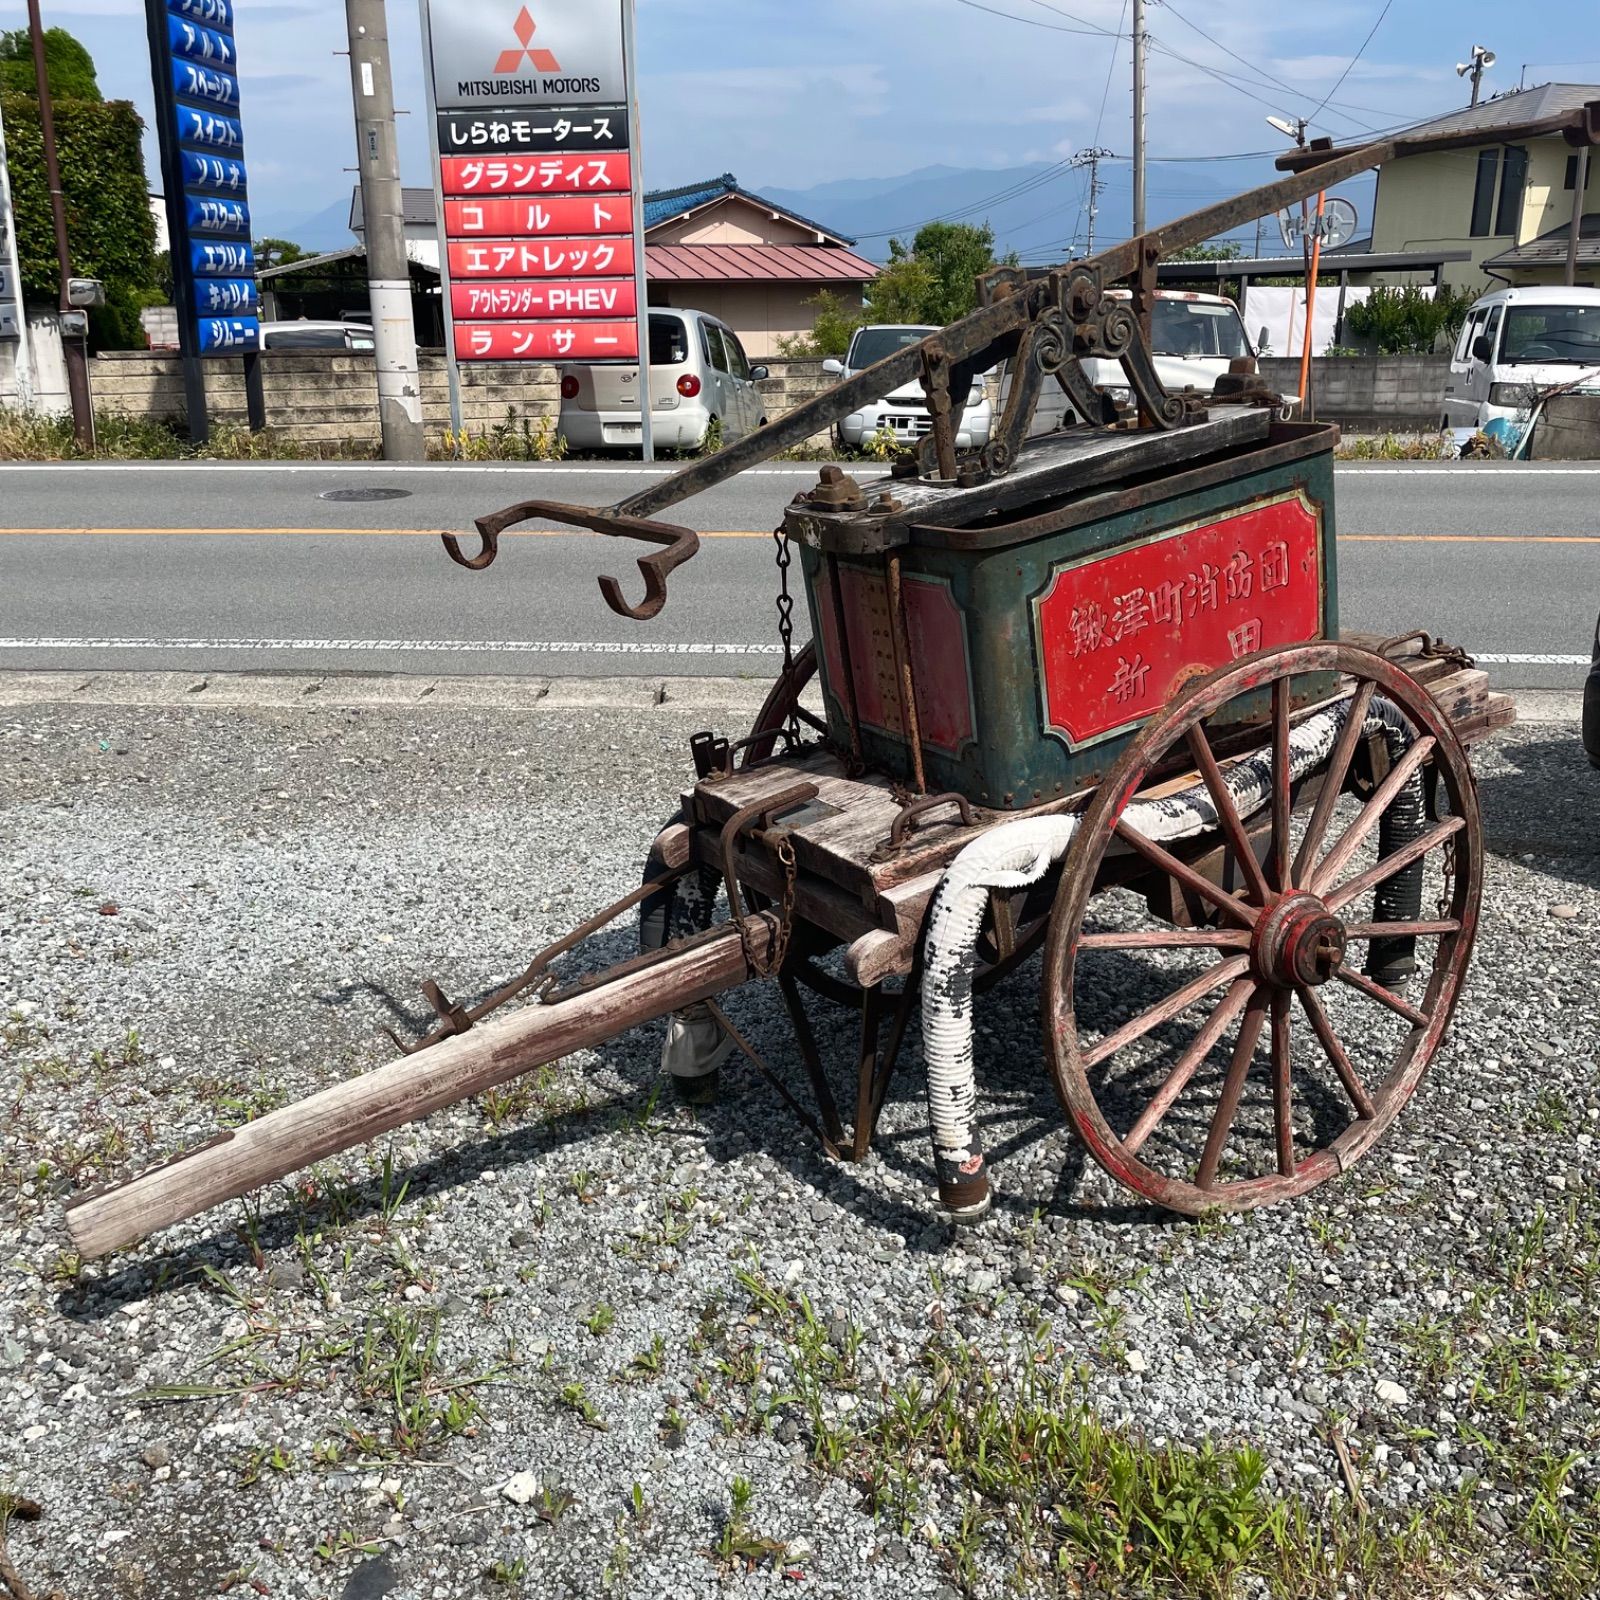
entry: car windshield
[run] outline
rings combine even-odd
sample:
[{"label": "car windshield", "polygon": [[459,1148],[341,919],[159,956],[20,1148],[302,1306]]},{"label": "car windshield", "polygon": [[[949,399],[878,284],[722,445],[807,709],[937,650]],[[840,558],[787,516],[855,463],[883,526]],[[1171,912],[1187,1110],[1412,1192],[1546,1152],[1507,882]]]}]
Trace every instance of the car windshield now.
[{"label": "car windshield", "polygon": [[1510,306],[1505,322],[1500,357],[1503,362],[1569,362],[1600,365],[1600,305],[1569,304]]},{"label": "car windshield", "polygon": [[1152,316],[1151,341],[1153,353],[1160,355],[1235,359],[1249,355],[1242,326],[1232,305],[1156,299]]},{"label": "car windshield", "polygon": [[856,334],[848,356],[848,364],[853,371],[871,366],[910,345],[917,344],[935,330],[930,327],[881,327],[862,329]]},{"label": "car windshield", "polygon": [[652,314],[649,320],[649,360],[652,367],[683,364],[688,358],[688,339],[684,322],[676,317]]},{"label": "car windshield", "polygon": [[346,348],[346,335],[343,329],[321,329],[310,328],[275,330],[266,332],[263,337],[264,346],[269,349],[291,349]]}]

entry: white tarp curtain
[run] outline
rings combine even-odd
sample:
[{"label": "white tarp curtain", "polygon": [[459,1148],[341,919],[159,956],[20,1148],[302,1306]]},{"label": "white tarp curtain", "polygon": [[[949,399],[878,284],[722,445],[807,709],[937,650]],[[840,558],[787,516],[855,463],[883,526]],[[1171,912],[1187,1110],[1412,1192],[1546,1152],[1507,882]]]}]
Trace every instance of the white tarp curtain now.
[{"label": "white tarp curtain", "polygon": [[[1305,288],[1298,286],[1260,286],[1252,284],[1246,290],[1243,318],[1251,339],[1258,342],[1263,325],[1268,329],[1267,352],[1275,356],[1297,356],[1302,353],[1305,322]],[[1315,302],[1312,355],[1320,355],[1338,341],[1348,346],[1354,342],[1347,330],[1343,341],[1336,339],[1340,295],[1338,285],[1321,284]],[[1371,286],[1349,286],[1345,296],[1345,308],[1365,300],[1372,292]],[[1435,292],[1433,285],[1422,286],[1422,293],[1431,299]]]}]

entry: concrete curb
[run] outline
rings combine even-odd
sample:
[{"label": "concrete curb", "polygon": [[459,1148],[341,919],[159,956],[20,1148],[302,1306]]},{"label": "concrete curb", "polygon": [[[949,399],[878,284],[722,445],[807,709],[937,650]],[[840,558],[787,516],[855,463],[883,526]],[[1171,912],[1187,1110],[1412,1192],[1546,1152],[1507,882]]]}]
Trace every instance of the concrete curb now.
[{"label": "concrete curb", "polygon": [[[696,709],[754,712],[763,704],[775,677],[658,677],[540,678],[507,676],[433,677],[425,675],[330,675],[251,673],[27,671],[0,671],[0,706],[67,704],[233,709],[391,709],[436,707],[519,711],[607,708],[615,710]],[[1575,723],[1581,718],[1582,692],[1562,690],[1513,690],[1520,722]]]},{"label": "concrete curb", "polygon": [[0,706],[53,705],[117,705],[155,708],[276,709],[418,709],[434,707],[520,711],[602,708],[624,711],[703,708],[755,712],[770,693],[773,678],[603,677],[599,678],[433,677],[422,675],[324,675],[257,673],[0,671]]}]

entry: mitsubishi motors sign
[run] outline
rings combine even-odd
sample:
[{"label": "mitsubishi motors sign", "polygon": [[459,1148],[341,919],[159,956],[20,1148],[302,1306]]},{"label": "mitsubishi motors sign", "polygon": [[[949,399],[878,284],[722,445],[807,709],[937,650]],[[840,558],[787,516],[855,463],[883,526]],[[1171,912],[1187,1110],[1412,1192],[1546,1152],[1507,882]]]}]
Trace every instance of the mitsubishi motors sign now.
[{"label": "mitsubishi motors sign", "polygon": [[426,0],[431,17],[432,41],[431,66],[436,110],[625,104],[623,7],[617,0]]},{"label": "mitsubishi motors sign", "polygon": [[639,362],[645,308],[642,204],[632,68],[632,0],[421,0],[428,67],[448,334],[452,362]]}]

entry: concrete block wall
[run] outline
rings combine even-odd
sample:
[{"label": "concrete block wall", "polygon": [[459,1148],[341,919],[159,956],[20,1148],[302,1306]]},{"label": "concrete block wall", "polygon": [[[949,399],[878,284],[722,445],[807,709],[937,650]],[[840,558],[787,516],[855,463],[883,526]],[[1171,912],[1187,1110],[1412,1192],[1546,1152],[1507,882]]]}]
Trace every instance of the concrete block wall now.
[{"label": "concrete block wall", "polygon": [[[261,356],[268,426],[301,445],[328,450],[376,451],[380,440],[375,366],[372,354],[334,351],[268,351]],[[185,418],[186,412],[181,363],[174,355],[152,352],[107,352],[91,362],[91,387],[96,410],[155,420]],[[559,415],[559,390],[554,367],[510,364],[470,364],[461,373],[463,426],[477,434],[505,421],[509,407],[532,421]],[[222,357],[206,364],[208,406],[212,419],[245,425],[246,407],[242,361]],[[447,369],[442,352],[423,352],[419,364],[424,420],[430,440],[441,438],[450,421]]]},{"label": "concrete block wall", "polygon": [[[1312,383],[1316,416],[1338,423],[1347,430],[1368,432],[1436,430],[1440,422],[1449,367],[1449,355],[1312,358]],[[1260,362],[1261,373],[1279,392],[1296,393],[1299,385],[1300,358],[1267,357]]]}]

